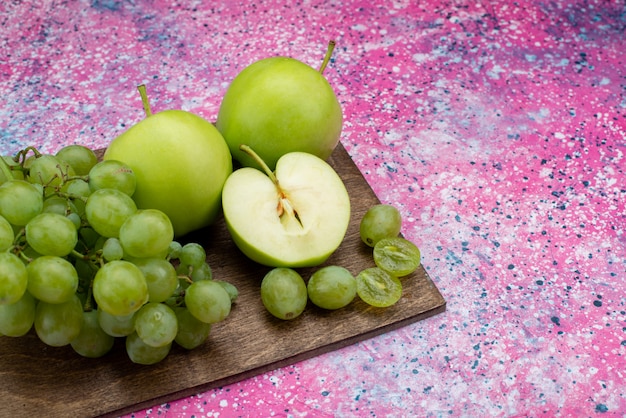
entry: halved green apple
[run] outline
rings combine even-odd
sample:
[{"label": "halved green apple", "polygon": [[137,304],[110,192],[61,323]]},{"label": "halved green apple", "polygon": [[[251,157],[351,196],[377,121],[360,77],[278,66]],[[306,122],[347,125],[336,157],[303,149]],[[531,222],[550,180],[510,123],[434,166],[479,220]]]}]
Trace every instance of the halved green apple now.
[{"label": "halved green apple", "polygon": [[284,155],[277,161],[275,173],[271,171],[249,147],[243,145],[241,149],[257,158],[264,171],[249,167],[240,168],[228,177],[222,192],[222,206],[227,227],[237,247],[250,259],[264,265],[274,267],[310,267],[320,265],[338,248],[346,234],[350,219],[350,199],[344,183],[334,169],[326,162],[315,155],[303,152],[292,152]]}]

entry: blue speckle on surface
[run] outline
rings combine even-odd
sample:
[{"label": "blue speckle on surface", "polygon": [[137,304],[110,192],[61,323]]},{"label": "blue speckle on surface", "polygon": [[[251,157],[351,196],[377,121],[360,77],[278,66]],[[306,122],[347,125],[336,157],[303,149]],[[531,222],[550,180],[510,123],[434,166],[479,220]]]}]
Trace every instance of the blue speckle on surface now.
[{"label": "blue speckle on surface", "polygon": [[595,410],[598,412],[602,412],[602,413],[610,411],[606,405],[602,404],[597,404]]}]

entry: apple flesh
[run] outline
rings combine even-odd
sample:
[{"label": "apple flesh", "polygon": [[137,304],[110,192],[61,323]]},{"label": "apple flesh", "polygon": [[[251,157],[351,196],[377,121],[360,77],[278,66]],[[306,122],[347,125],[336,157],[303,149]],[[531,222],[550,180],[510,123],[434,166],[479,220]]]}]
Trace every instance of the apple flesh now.
[{"label": "apple flesh", "polygon": [[236,245],[246,256],[260,264],[273,267],[310,267],[320,265],[338,248],[346,234],[351,213],[348,193],[342,180],[331,166],[319,157],[303,152],[292,152],[284,155],[277,161],[275,173],[266,173],[251,167],[239,168],[226,180],[222,196],[222,203],[226,225]]},{"label": "apple flesh", "polygon": [[183,110],[167,110],[153,114],[147,110],[148,116],[112,141],[104,154],[103,159],[118,160],[126,164],[134,171],[137,183],[135,192],[132,197],[139,209],[158,209],[165,213],[170,219],[177,237],[209,225],[214,222],[221,210],[221,194],[224,183],[233,170],[231,154],[221,134],[211,123],[199,116]]},{"label": "apple flesh", "polygon": [[[295,59],[287,57],[270,57],[253,63],[236,76],[227,90],[220,107],[216,124],[228,144],[234,159],[244,166],[259,167],[255,160],[239,149],[240,145],[245,144],[251,147],[265,162],[273,170],[277,161],[284,154],[295,151],[308,152],[326,160],[338,144],[342,128],[343,117],[341,108],[333,89],[323,75],[324,64],[319,71]],[[324,62],[329,60],[334,43],[332,42]]]}]

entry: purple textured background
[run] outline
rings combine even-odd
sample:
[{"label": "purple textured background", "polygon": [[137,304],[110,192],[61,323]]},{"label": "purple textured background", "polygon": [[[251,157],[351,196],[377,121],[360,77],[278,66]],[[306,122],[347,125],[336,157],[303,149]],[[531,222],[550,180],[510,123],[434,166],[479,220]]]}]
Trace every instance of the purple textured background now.
[{"label": "purple textured background", "polygon": [[233,77],[252,61],[272,55],[291,55],[317,68],[330,38],[339,45],[325,74],[342,102],[346,122],[340,139],[382,202],[398,205],[405,219],[403,233],[421,247],[425,267],[448,301],[446,313],[362,343],[225,387],[138,412],[132,416],[499,416],[626,416],[626,181],[624,154],[626,150],[626,6],[624,0],[484,1],[302,1],[288,7],[279,1],[228,2],[143,0],[11,1],[0,4],[0,152],[7,155],[33,144],[50,153],[71,142],[100,148],[144,116],[135,86],[146,82],[154,111],[180,107],[215,121],[221,98]]}]

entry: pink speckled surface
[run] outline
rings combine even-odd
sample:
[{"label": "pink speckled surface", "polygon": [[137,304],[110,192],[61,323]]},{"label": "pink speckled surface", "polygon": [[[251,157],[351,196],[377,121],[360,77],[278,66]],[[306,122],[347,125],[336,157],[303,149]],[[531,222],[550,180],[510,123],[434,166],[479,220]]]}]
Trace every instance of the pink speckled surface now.
[{"label": "pink speckled surface", "polygon": [[146,82],[154,111],[180,107],[214,120],[228,82],[248,64],[267,55],[290,55],[318,67],[330,37],[339,45],[325,74],[338,94],[346,115],[342,142],[382,202],[398,205],[405,218],[403,233],[421,247],[425,267],[447,300],[447,312],[370,340],[225,387],[134,413],[130,417],[333,416],[626,416],[626,164],[626,5],[623,0],[485,1],[305,1],[286,6],[280,1],[224,2],[142,0],[12,1],[0,4],[0,151],[6,155],[34,142],[47,152],[74,142],[100,148],[141,118],[143,111],[134,86]]}]

